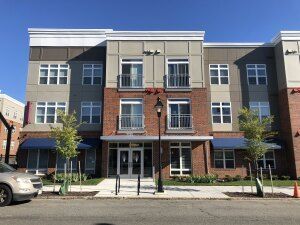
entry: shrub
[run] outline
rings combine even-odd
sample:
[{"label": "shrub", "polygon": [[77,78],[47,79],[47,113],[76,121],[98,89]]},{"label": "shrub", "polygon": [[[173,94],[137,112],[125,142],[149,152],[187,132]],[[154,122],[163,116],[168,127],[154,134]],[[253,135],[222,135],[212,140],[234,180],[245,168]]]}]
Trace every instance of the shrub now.
[{"label": "shrub", "polygon": [[290,180],[290,176],[288,176],[282,175],[280,179],[283,180]]},{"label": "shrub", "polygon": [[191,183],[215,183],[218,177],[216,176],[218,175],[210,174],[206,174],[208,175],[198,176],[192,176],[186,177],[186,182]]},{"label": "shrub", "polygon": [[228,182],[232,182],[233,181],[233,177],[232,177],[229,175],[225,175],[225,180]]},{"label": "shrub", "polygon": [[296,178],[300,181],[300,177]]},{"label": "shrub", "polygon": [[274,180],[278,180],[279,179],[278,175],[272,175],[272,179]]},{"label": "shrub", "polygon": [[235,181],[241,181],[242,179],[241,175],[237,175],[232,179]]},{"label": "shrub", "polygon": [[[71,179],[71,182],[78,182],[80,177],[78,173],[73,173],[71,174],[73,175],[69,174],[69,178]],[[62,182],[63,182],[65,178],[65,174],[63,173],[59,173],[57,174],[56,175],[56,181],[61,183]],[[82,181],[86,181],[88,179],[88,175],[84,173],[82,174],[81,175],[81,179]],[[55,176],[54,178],[54,174],[52,175],[53,177],[52,179],[54,180]]]},{"label": "shrub", "polygon": [[[251,176],[246,176],[245,175],[244,180],[251,180]],[[252,178],[253,180],[253,177]]]}]

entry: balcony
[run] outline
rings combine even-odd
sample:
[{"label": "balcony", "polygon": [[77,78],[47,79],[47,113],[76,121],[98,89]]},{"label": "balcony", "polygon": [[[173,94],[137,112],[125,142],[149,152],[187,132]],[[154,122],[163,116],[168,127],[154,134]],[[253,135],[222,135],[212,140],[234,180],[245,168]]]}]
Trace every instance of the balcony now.
[{"label": "balcony", "polygon": [[166,75],[165,78],[165,88],[175,88],[186,89],[190,89],[191,87],[191,79],[189,75],[187,74],[179,74],[177,75]]},{"label": "balcony", "polygon": [[132,130],[134,131],[139,130],[143,130],[144,128],[144,115],[120,115],[119,118],[119,130],[124,131],[128,131]]},{"label": "balcony", "polygon": [[144,88],[144,80],[142,75],[121,74],[123,75],[119,75],[118,85],[120,89],[135,89]]},{"label": "balcony", "polygon": [[170,130],[192,130],[193,126],[192,121],[193,123],[193,118],[191,114],[184,114],[180,115],[174,114],[169,114],[167,117],[167,129]]}]

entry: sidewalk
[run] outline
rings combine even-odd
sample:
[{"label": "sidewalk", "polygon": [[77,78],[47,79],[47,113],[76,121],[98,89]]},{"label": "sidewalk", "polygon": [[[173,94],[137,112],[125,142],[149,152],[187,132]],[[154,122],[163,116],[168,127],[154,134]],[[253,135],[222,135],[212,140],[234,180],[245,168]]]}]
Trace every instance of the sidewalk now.
[{"label": "sidewalk", "polygon": [[[98,198],[142,198],[165,199],[231,199],[226,195],[222,193],[227,192],[241,192],[243,191],[241,186],[164,186],[165,193],[155,194],[156,189],[155,184],[152,179],[141,179],[140,196],[137,195],[137,179],[121,179],[120,191],[117,196],[115,193],[115,186],[116,182],[115,179],[105,179],[97,185],[93,186],[82,186],[81,190],[79,185],[73,186],[71,192],[78,192],[80,191],[85,192],[98,191],[98,193],[93,197]],[[293,195],[293,187],[274,187],[274,193],[284,193],[289,195]],[[43,191],[53,191],[53,185],[44,186]],[[244,192],[251,192],[251,186],[244,186]],[[267,193],[271,193],[271,187],[264,187],[264,191]],[[57,192],[59,189],[58,184],[55,188]],[[255,192],[257,188],[253,187],[253,191]]]}]

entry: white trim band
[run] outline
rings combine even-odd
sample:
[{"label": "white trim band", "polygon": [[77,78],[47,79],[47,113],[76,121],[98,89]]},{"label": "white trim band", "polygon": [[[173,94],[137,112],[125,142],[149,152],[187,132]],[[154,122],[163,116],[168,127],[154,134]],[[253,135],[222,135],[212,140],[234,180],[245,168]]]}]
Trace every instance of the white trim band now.
[{"label": "white trim band", "polygon": [[[158,140],[158,136],[152,136],[132,135],[115,135],[113,136],[101,136],[100,139],[104,141],[156,141]],[[164,141],[201,141],[212,140],[213,138],[213,136],[161,136],[161,140]]]}]

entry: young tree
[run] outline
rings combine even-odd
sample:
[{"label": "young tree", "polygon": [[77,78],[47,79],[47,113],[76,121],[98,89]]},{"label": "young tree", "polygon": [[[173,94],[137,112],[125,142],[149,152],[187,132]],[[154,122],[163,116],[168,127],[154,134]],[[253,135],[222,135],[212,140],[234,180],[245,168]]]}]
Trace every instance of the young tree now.
[{"label": "young tree", "polygon": [[273,121],[273,116],[266,117],[260,120],[259,115],[258,117],[258,112],[244,107],[239,112],[239,121],[240,131],[244,131],[244,135],[246,139],[247,151],[246,157],[252,164],[255,163],[257,169],[257,160],[263,156],[268,150],[268,145],[264,141],[266,138],[274,136],[277,133],[270,131],[271,124]]},{"label": "young tree", "polygon": [[[77,124],[76,113],[74,112],[71,114],[65,114],[65,112],[58,109],[57,113],[61,122],[62,126],[55,127],[51,127],[51,136],[55,138],[56,142],[56,149],[58,153],[62,157],[66,159],[67,171],[67,178],[71,176],[69,176],[70,168],[70,159],[77,156],[78,152],[77,153],[77,148],[78,144],[82,141],[81,137],[77,135],[77,129],[80,125],[81,124]],[[66,178],[64,185],[69,182]]]}]

